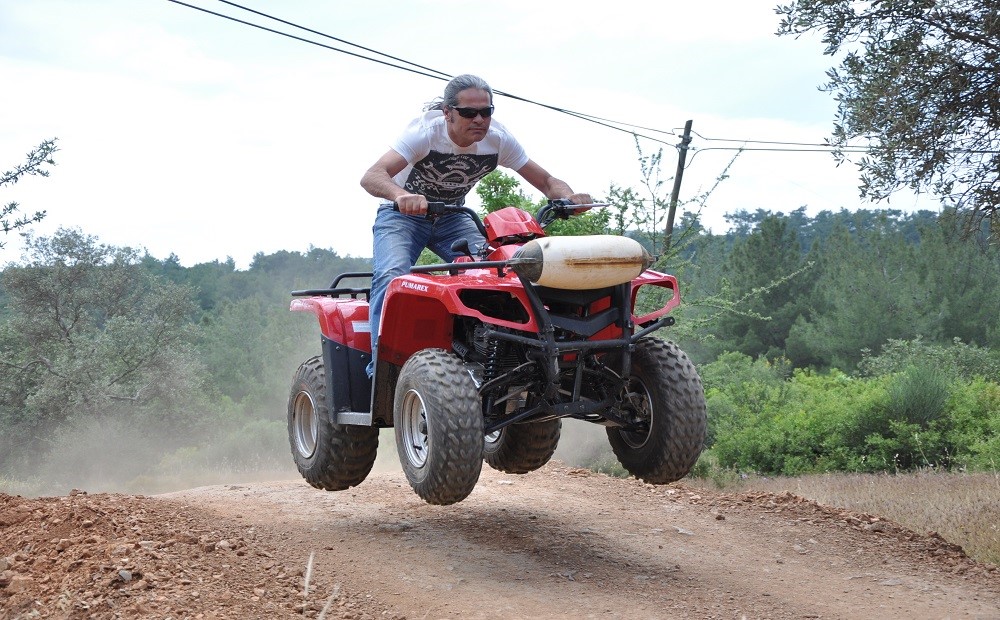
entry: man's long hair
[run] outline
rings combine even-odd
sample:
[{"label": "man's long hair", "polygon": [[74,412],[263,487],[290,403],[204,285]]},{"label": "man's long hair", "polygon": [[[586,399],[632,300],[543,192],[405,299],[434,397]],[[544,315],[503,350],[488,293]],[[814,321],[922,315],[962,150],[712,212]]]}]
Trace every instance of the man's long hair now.
[{"label": "man's long hair", "polygon": [[456,107],[458,103],[457,97],[460,92],[467,89],[475,89],[484,90],[489,93],[491,106],[493,102],[493,91],[487,82],[481,78],[477,76],[469,74],[463,74],[453,78],[446,86],[444,90],[444,96],[435,99],[425,105],[424,111],[439,110],[443,110],[447,107]]}]

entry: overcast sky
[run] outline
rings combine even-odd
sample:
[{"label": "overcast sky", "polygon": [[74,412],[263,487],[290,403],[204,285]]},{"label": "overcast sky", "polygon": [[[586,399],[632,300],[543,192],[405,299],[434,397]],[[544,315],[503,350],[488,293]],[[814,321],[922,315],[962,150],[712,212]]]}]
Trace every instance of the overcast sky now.
[{"label": "overcast sky", "polygon": [[[44,138],[59,137],[57,164],[49,178],[31,178],[0,190],[0,203],[19,202],[24,213],[44,209],[49,216],[32,230],[46,236],[59,227],[76,227],[108,244],[144,249],[159,259],[175,253],[184,266],[231,257],[245,269],[255,253],[330,247],[342,255],[371,256],[371,225],[377,203],[357,183],[424,103],[441,94],[444,82],[258,30],[163,0],[0,0],[0,169],[9,170]],[[629,1],[449,0],[245,0],[244,6],[449,74],[477,73],[498,89],[540,102],[640,126],[677,132],[691,118],[695,134],[681,198],[707,190],[735,152],[707,148],[740,146],[712,138],[816,143],[829,136],[835,107],[831,96],[817,89],[834,60],[823,55],[819,38],[778,38],[774,0]],[[516,135],[533,159],[577,190],[605,196],[610,185],[642,187],[634,137],[527,103],[498,97],[496,117]],[[702,219],[715,231],[725,230],[723,214],[740,209],[787,211],[806,205],[808,212],[861,208],[854,166],[837,167],[830,154],[743,152],[707,205]],[[188,0],[192,4],[347,49],[345,45],[269,21],[215,0]],[[646,153],[664,147],[663,178],[674,175],[678,137],[639,130],[667,144],[639,139]],[[20,239],[14,233],[1,239],[0,266],[21,257]],[[937,209],[934,201],[902,195],[885,207]]]}]

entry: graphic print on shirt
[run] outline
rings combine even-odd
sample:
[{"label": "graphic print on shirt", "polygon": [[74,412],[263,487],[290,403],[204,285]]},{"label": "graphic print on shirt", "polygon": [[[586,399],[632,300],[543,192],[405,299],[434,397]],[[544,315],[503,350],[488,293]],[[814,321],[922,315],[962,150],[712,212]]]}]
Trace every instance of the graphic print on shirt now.
[{"label": "graphic print on shirt", "polygon": [[440,153],[432,150],[427,156],[414,164],[404,186],[408,191],[426,196],[428,200],[460,204],[464,201],[464,197],[479,180],[498,166],[498,154],[481,155]]}]

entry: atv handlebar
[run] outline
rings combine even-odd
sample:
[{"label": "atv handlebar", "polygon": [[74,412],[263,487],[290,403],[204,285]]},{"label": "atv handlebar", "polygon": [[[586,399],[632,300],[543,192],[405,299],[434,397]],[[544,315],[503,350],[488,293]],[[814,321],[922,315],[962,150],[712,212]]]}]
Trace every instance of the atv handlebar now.
[{"label": "atv handlebar", "polygon": [[[487,237],[487,232],[479,215],[473,208],[442,202],[427,201],[427,212],[425,216],[428,219],[434,219],[442,215],[453,213],[465,213],[471,218],[484,238]],[[393,202],[392,209],[398,212],[399,208],[397,203]]]},{"label": "atv handlebar", "polygon": [[576,204],[564,199],[549,200],[549,203],[540,208],[535,217],[536,220],[543,229],[546,226],[557,219],[567,219],[572,216],[595,207],[605,207],[610,205],[604,203]]},{"label": "atv handlebar", "polygon": [[[572,216],[596,207],[608,207],[608,203],[575,204],[565,199],[553,199],[540,208],[535,218],[539,225],[543,228],[557,219],[567,219]],[[450,213],[465,213],[471,218],[483,236],[487,238],[487,232],[479,215],[473,208],[442,202],[428,201],[426,218],[431,219]],[[398,203],[392,202],[392,210],[399,211]]]}]

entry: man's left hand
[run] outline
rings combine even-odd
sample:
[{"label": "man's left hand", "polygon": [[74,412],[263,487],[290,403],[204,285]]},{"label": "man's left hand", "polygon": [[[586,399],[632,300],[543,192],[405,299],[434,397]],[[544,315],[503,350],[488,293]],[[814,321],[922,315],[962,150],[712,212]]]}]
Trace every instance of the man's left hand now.
[{"label": "man's left hand", "polygon": [[[577,205],[584,205],[593,204],[594,202],[590,194],[586,193],[575,193],[568,197],[569,201]],[[582,212],[590,209],[580,209],[581,213]]]}]

